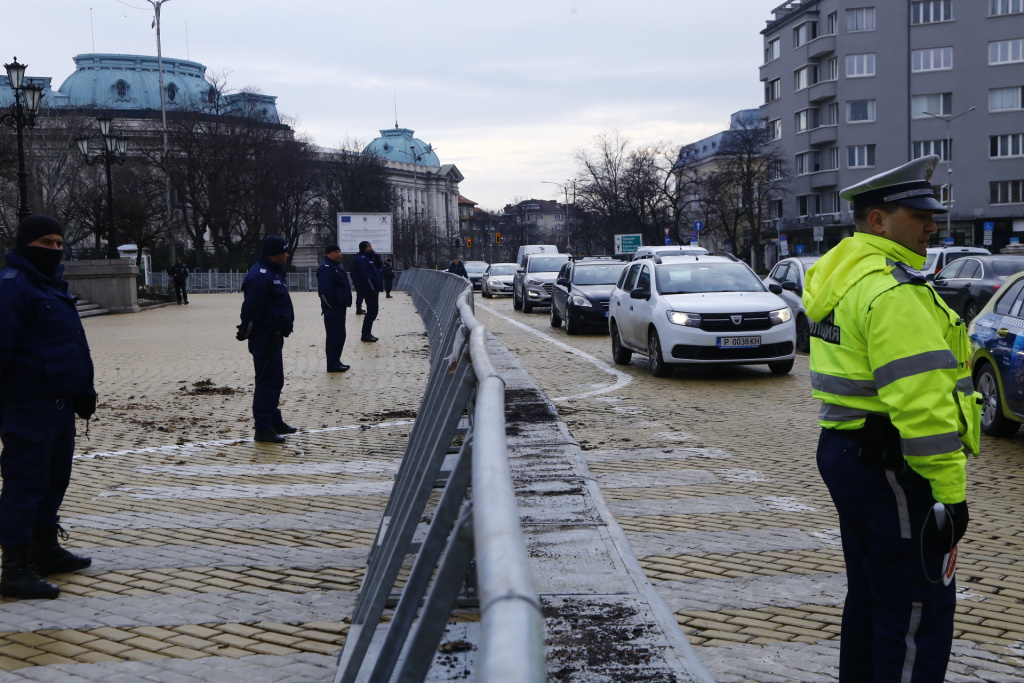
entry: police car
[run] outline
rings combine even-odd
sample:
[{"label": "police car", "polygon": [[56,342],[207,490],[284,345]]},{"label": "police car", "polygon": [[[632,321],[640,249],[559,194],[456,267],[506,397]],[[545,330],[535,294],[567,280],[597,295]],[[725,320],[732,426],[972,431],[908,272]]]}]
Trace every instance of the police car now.
[{"label": "police car", "polygon": [[976,390],[983,395],[981,427],[986,434],[1003,437],[1014,436],[1024,420],[1024,271],[1009,278],[971,322],[968,333],[972,344],[972,373]]},{"label": "police car", "polygon": [[669,376],[674,365],[766,364],[774,375],[789,373],[794,364],[796,333],[792,312],[784,300],[777,295],[783,290],[779,285],[766,286],[748,266],[731,255],[655,257],[633,261],[623,273],[610,297],[609,312],[613,359],[617,364],[628,365],[634,352],[646,355],[654,376]]}]

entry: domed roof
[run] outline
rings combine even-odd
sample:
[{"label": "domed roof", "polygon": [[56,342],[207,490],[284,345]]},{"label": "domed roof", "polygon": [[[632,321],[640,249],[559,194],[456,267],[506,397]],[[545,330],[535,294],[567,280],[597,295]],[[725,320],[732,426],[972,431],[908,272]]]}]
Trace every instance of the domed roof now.
[{"label": "domed roof", "polygon": [[381,137],[376,138],[366,146],[363,153],[372,153],[385,159],[398,162],[409,163],[414,163],[418,165],[440,167],[440,162],[431,145],[413,137],[414,131],[406,128],[399,128],[396,123],[395,129],[380,129]]}]

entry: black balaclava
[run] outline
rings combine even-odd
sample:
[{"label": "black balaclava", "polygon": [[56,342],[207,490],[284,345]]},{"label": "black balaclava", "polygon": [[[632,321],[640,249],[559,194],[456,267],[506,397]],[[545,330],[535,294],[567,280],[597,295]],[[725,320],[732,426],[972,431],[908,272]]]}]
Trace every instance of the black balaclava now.
[{"label": "black balaclava", "polygon": [[42,237],[53,234],[64,236],[63,226],[55,219],[49,216],[38,214],[31,214],[23,219],[19,224],[16,236],[16,245],[14,251],[26,259],[38,270],[43,274],[49,277],[53,276],[63,256],[63,250],[28,245]]}]

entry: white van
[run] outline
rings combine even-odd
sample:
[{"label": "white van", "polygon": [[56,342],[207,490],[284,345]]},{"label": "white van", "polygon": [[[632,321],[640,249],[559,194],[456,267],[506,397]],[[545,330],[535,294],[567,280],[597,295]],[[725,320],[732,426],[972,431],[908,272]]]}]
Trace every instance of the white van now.
[{"label": "white van", "polygon": [[520,268],[524,267],[526,255],[535,253],[556,254],[558,253],[558,248],[554,245],[524,245],[519,247],[517,258],[517,263]]},{"label": "white van", "polygon": [[926,260],[921,272],[930,280],[949,263],[965,256],[981,254],[991,254],[988,249],[981,247],[953,246],[944,246],[942,247],[929,247],[926,251]]}]

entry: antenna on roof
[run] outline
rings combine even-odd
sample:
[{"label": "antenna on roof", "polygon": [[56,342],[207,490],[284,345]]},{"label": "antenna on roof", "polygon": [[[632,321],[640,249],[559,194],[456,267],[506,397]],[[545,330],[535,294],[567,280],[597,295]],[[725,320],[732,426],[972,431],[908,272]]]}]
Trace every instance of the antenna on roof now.
[{"label": "antenna on roof", "polygon": [[394,103],[395,117],[395,128],[397,129],[399,128],[398,124],[397,107],[397,97],[396,93],[393,92]]},{"label": "antenna on roof", "polygon": [[185,27],[186,49],[186,58],[190,61],[190,55],[189,44],[188,33],[187,18],[185,18]]},{"label": "antenna on roof", "polygon": [[90,5],[90,25],[92,44],[92,52],[95,53],[95,39],[93,17],[93,9]]}]

